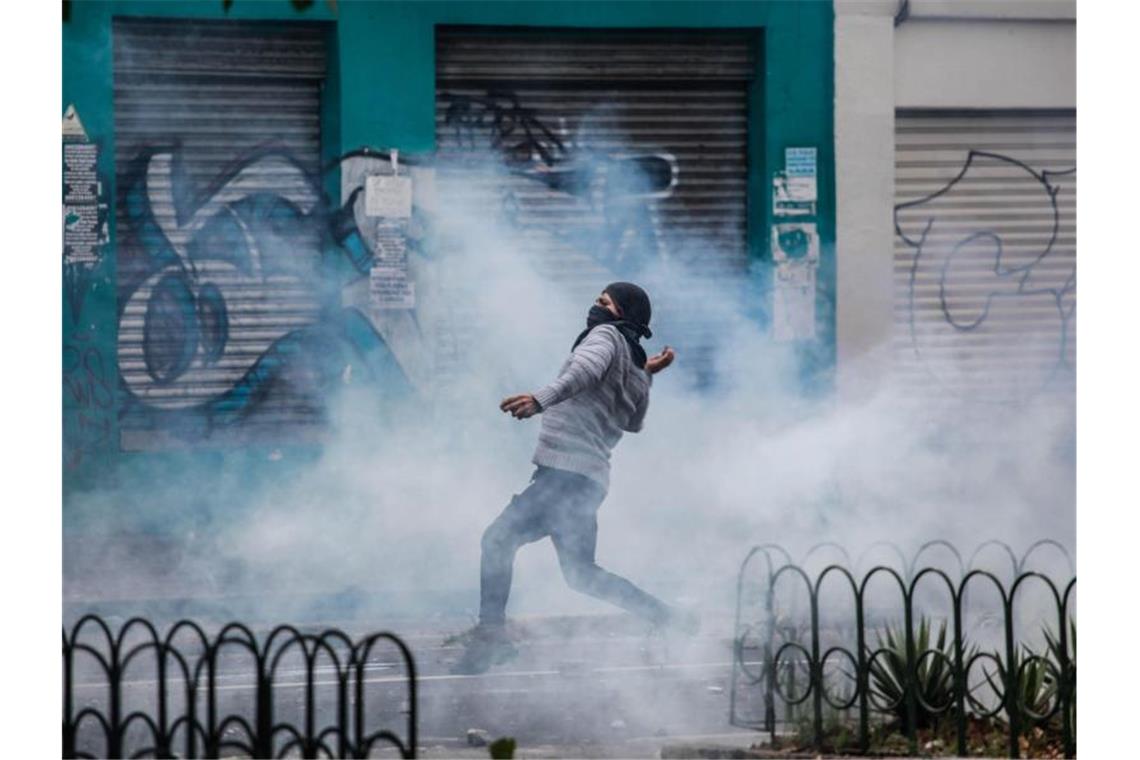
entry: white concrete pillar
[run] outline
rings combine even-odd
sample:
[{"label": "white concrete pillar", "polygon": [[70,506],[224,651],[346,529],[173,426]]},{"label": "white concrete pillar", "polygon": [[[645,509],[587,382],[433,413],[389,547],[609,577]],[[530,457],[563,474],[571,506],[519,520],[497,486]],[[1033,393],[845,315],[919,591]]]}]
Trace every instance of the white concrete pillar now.
[{"label": "white concrete pillar", "polygon": [[893,239],[895,70],[893,17],[898,5],[895,0],[835,0],[835,136],[837,207],[837,389],[841,398],[859,397],[875,389],[890,367],[893,293],[892,248]]}]

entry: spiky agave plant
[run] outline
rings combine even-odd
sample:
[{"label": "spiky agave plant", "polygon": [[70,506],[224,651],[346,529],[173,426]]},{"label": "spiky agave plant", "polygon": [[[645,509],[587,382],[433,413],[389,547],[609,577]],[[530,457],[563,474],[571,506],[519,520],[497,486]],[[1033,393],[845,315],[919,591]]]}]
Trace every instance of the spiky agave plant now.
[{"label": "spiky agave plant", "polygon": [[[1061,650],[1060,636],[1055,634],[1047,626],[1044,630],[1044,636],[1046,640],[1049,653],[1053,661],[1059,668],[1062,661]],[[1075,671],[1076,667],[1076,640],[1077,634],[1075,621],[1070,621],[1069,628],[1069,635],[1067,645],[1067,650],[1070,667]]]},{"label": "spiky agave plant", "polygon": [[1037,715],[1045,714],[1056,695],[1058,685],[1052,670],[1046,662],[1023,644],[1020,649],[1014,649],[1012,657],[1002,663],[996,673],[987,669],[983,671],[987,682],[996,693],[1005,693],[1005,684],[1012,684],[1016,709],[1024,711],[1028,710]]},{"label": "spiky agave plant", "polygon": [[[931,641],[932,623],[925,617],[921,617],[914,639],[914,654],[916,663],[914,682],[916,696],[915,729],[935,727],[942,715],[941,707],[949,705],[952,711],[955,697],[953,664],[955,655],[953,641],[948,641],[946,621],[941,622],[935,640]],[[887,627],[878,634],[878,649],[886,651],[870,663],[871,688],[876,694],[881,704],[892,705],[887,712],[893,716],[902,731],[906,732],[910,730],[906,688],[911,681],[907,663],[906,632],[904,625],[896,628]],[[964,651],[963,660],[967,661],[976,650]]]},{"label": "spiky agave plant", "polygon": [[[986,680],[996,692],[1005,683],[1013,683],[1017,709],[1030,711],[1037,716],[1048,714],[1059,696],[1060,686],[1057,675],[1063,676],[1060,638],[1047,625],[1043,630],[1048,650],[1044,656],[1038,655],[1027,646],[1023,644],[1020,650],[1015,650],[1011,661],[1003,664],[997,673],[985,672]],[[1075,652],[1076,632],[1075,623],[1070,623],[1069,664],[1075,670]],[[1074,692],[1073,707],[1070,717],[1075,720],[1075,696]]]},{"label": "spiky agave plant", "polygon": [[[1069,707],[1069,716],[1070,726],[1075,734],[1076,726],[1076,643],[1077,637],[1076,624],[1075,620],[1070,622],[1069,629],[1069,636],[1067,645],[1069,665],[1071,669],[1071,699]],[[1066,674],[1060,669],[1062,664],[1060,637],[1046,627],[1044,633],[1051,658],[1058,667],[1058,671],[1064,679]]]}]

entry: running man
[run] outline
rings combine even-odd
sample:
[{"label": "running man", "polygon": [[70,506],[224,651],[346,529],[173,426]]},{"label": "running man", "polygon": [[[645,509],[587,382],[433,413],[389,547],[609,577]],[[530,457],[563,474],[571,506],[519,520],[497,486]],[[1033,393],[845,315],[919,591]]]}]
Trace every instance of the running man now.
[{"label": "running man", "polygon": [[693,633],[700,624],[694,613],[681,613],[623,578],[600,568],[595,560],[597,529],[596,513],[608,490],[610,453],[625,432],[640,432],[646,413],[652,376],[672,364],[676,354],[667,345],[661,353],[648,358],[639,340],[650,337],[651,301],[637,285],[618,281],[607,286],[589,311],[586,328],[577,338],[555,381],[533,393],[510,396],[502,401],[499,409],[520,420],[542,413],[543,420],[533,462],[537,467],[526,490],[515,496],[482,536],[480,619],[470,636],[466,651],[453,670],[458,673],[480,673],[517,653],[504,629],[515,554],[521,546],[551,536],[564,577],[571,588],[619,606],[660,626],[672,626]]}]

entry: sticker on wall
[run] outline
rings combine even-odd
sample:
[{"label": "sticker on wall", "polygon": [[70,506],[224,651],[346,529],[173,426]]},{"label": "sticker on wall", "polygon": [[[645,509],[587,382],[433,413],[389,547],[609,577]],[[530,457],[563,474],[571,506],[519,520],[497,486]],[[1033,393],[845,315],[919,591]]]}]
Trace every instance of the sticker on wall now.
[{"label": "sticker on wall", "polygon": [[773,179],[773,213],[777,216],[815,216],[818,197],[817,170],[817,149],[813,147],[790,147],[785,149],[785,166],[783,171],[775,173]]},{"label": "sticker on wall", "polygon": [[816,282],[820,256],[818,231],[815,223],[780,223],[772,227],[772,255],[776,267],[773,300],[772,334],[774,339],[783,342],[815,339]]},{"label": "sticker on wall", "polygon": [[411,217],[413,190],[411,178],[406,176],[374,175],[367,178],[365,188],[365,212],[367,216],[397,219],[405,219]]},{"label": "sticker on wall", "polygon": [[365,216],[375,224],[374,233],[370,238],[374,241],[375,261],[370,271],[369,286],[369,301],[374,310],[415,309],[414,283],[410,280],[407,257],[407,238],[409,221],[411,217],[414,190],[412,177],[400,175],[398,151],[393,148],[389,154],[391,174],[371,174],[365,179]]},{"label": "sticker on wall", "polygon": [[73,104],[70,104],[65,111],[62,126],[62,136],[65,141],[71,140],[88,141],[88,136],[85,129]]},{"label": "sticker on wall", "polygon": [[63,173],[62,186],[63,259],[66,265],[79,266],[92,266],[98,262],[101,247],[106,241],[106,206],[97,172],[99,146],[90,140],[74,107],[70,104],[64,113],[62,128]]},{"label": "sticker on wall", "polygon": [[369,236],[374,244],[375,258],[370,273],[369,295],[372,308],[383,310],[415,308],[414,288],[409,276],[409,268],[407,256],[407,220],[375,219],[374,233]]},{"label": "sticker on wall", "polygon": [[377,265],[370,268],[369,291],[370,301],[373,308],[381,310],[398,309],[415,309],[415,296],[414,283],[409,280],[406,266],[393,266]]},{"label": "sticker on wall", "polygon": [[797,216],[814,216],[816,212],[816,204],[813,192],[809,193],[807,187],[802,183],[793,182],[782,172],[777,172],[773,177],[773,215],[782,217]]},{"label": "sticker on wall", "polygon": [[817,149],[813,147],[790,147],[785,149],[785,172],[789,178],[815,179],[817,174]]}]

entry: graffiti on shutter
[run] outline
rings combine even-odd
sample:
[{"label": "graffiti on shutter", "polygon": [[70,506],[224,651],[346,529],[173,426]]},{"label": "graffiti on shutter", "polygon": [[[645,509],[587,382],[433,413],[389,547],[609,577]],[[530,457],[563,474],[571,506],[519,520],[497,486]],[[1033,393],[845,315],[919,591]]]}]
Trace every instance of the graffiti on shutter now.
[{"label": "graffiti on shutter", "polygon": [[1069,115],[900,116],[897,120],[895,246],[897,353],[900,373],[915,387],[986,403],[1022,403],[1045,393],[1071,394],[1074,382],[1076,253],[1075,248],[1075,116]]},{"label": "graffiti on shutter", "polygon": [[[608,281],[647,277],[671,267],[689,287],[663,285],[654,290],[654,319],[669,342],[687,353],[689,367],[711,366],[699,358],[710,347],[715,328],[704,319],[697,282],[737,277],[746,270],[747,85],[755,74],[753,49],[744,35],[689,35],[674,32],[524,33],[455,28],[437,30],[436,136],[442,183],[448,183],[454,196],[498,200],[497,214],[519,235],[537,270],[577,300],[588,303]],[[487,157],[497,157],[506,171],[489,169]]]},{"label": "graffiti on shutter", "polygon": [[[201,22],[117,19],[115,25],[116,212],[118,223],[118,368],[125,399],[120,415],[122,448],[141,449],[211,442],[307,440],[322,435],[330,392],[353,375],[383,374],[393,395],[408,390],[390,353],[359,312],[341,308],[339,270],[366,276],[374,255],[353,222],[356,195],[342,208],[331,208],[321,189],[319,91],[325,68],[324,40],[319,26],[262,22]],[[324,267],[338,258],[348,259],[349,267]]]}]

